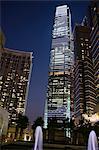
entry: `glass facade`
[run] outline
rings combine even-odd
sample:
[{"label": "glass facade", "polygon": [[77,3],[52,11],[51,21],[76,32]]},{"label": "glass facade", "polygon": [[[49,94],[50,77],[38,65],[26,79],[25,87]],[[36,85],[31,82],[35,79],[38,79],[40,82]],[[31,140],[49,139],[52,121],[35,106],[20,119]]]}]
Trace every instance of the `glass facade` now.
[{"label": "glass facade", "polygon": [[1,48],[0,51],[0,106],[7,110],[9,113],[9,123],[11,124],[15,124],[16,120],[17,117],[20,112],[23,114],[25,113],[27,100],[28,90],[30,78],[32,66],[32,52],[26,52],[14,50],[9,49],[5,48]]},{"label": "glass facade", "polygon": [[90,39],[90,28],[85,24],[81,24],[83,25],[77,25],[75,26],[74,35],[74,54],[75,58],[74,73],[74,96],[75,114],[75,120],[76,124],[79,124],[79,120],[82,119],[82,114],[85,113],[89,115],[89,116],[94,113],[94,108],[96,104],[96,96],[95,89],[94,74],[92,58],[91,54]]},{"label": "glass facade", "polygon": [[70,84],[71,86],[70,77],[70,70],[73,63],[73,53],[72,48],[73,50],[72,43],[71,22],[71,15],[69,7],[67,5],[63,5],[63,6],[56,7],[55,19],[54,22],[52,34],[52,43],[50,55],[49,73],[48,82],[47,101],[45,105],[44,123],[45,128],[47,127],[48,119],[55,117],[57,118],[57,121],[61,121],[67,118],[67,117],[70,118]]},{"label": "glass facade", "polygon": [[95,85],[96,95],[96,100],[98,104],[99,102],[99,2],[97,1],[92,1],[90,8],[90,14],[89,18],[91,31],[90,34],[91,50],[92,57],[94,68]]}]

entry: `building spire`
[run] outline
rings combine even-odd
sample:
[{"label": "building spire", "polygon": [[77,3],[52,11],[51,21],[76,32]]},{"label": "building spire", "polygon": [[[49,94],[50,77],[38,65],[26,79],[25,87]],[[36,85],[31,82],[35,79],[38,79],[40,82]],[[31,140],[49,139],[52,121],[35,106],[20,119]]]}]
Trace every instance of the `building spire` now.
[{"label": "building spire", "polygon": [[4,48],[5,42],[5,38],[4,34],[1,29],[0,27],[0,49],[3,48]]}]

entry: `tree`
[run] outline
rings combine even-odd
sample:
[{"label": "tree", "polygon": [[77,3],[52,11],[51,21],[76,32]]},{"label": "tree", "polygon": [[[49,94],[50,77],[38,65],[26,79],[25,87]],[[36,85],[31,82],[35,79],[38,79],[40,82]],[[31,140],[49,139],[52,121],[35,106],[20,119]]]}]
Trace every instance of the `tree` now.
[{"label": "tree", "polygon": [[29,122],[27,116],[23,116],[20,112],[18,115],[18,117],[16,121],[16,125],[17,123],[16,128],[17,133],[19,128],[20,128],[20,132],[19,139],[21,139],[22,138],[23,130],[27,128]]},{"label": "tree", "polygon": [[44,122],[42,118],[43,117],[38,117],[34,122],[32,126],[32,129],[34,129],[38,126],[42,126],[43,127]]}]

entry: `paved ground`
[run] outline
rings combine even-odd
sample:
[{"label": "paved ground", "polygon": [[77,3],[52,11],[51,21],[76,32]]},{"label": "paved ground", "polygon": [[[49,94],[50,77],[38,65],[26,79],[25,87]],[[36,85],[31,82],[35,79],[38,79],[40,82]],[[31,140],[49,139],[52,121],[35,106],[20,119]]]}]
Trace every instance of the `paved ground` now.
[{"label": "paved ground", "polygon": [[[10,144],[7,143],[3,145],[2,146],[0,150],[33,150],[33,144],[32,143],[22,142],[16,142],[14,143],[8,143]],[[57,144],[50,144],[46,143],[45,145],[44,143],[44,150],[86,150],[85,146],[79,146],[71,145]]]}]

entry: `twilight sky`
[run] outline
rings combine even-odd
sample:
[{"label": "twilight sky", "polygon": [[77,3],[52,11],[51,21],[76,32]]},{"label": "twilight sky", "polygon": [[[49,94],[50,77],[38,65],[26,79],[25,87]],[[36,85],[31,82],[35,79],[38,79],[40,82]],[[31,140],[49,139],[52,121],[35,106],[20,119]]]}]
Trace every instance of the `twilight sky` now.
[{"label": "twilight sky", "polygon": [[27,1],[25,0],[11,1],[1,0],[0,17],[0,25],[5,35],[6,39],[5,47],[21,50],[27,51],[31,51],[34,53],[33,66],[32,70],[30,86],[29,91],[27,106],[26,114],[29,118],[32,123],[38,116],[43,116],[44,110],[44,103],[46,99],[47,84],[48,78],[48,70],[49,58],[51,43],[51,34],[53,25],[54,17],[55,7],[61,5],[66,4],[70,7],[72,16],[72,28],[74,27],[75,23],[81,23],[82,19],[86,15],[88,6],[89,4],[89,0],[76,0],[78,1],[70,0],[66,1],[54,0],[37,1],[31,0]]}]

